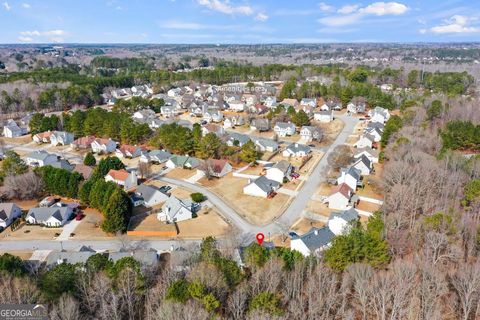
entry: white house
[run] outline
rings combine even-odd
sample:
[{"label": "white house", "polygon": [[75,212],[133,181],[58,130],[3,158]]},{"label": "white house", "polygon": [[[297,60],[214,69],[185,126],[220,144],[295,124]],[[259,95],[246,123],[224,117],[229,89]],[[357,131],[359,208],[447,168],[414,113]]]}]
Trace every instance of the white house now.
[{"label": "white house", "polygon": [[314,126],[302,126],[301,131],[300,129],[300,134],[303,139],[304,140],[308,142],[315,140],[316,141],[321,141],[323,136],[323,135],[320,129]]},{"label": "white house", "polygon": [[27,129],[25,128],[20,128],[14,120],[10,119],[11,120],[8,120],[6,125],[3,128],[3,135],[8,138],[13,138],[21,136],[27,133]]},{"label": "white house", "polygon": [[357,149],[355,154],[354,157],[356,159],[364,155],[373,163],[378,163],[379,161],[379,154],[378,150],[369,148],[361,148]]},{"label": "white house", "polygon": [[214,177],[220,178],[224,176],[232,171],[232,167],[228,162],[227,160],[221,159],[220,160],[214,159],[209,159],[207,160],[206,161],[208,171],[209,169],[209,174]]},{"label": "white house", "polygon": [[346,184],[353,190],[356,190],[357,186],[361,185],[361,171],[355,168],[351,167],[347,168],[342,168],[340,171],[340,175],[337,179],[337,185]]},{"label": "white house", "polygon": [[267,139],[252,137],[252,141],[253,141],[255,145],[257,150],[261,152],[274,152],[278,150],[279,146],[275,141],[268,139]]},{"label": "white house", "polygon": [[274,131],[279,137],[283,137],[290,136],[294,135],[296,131],[296,127],[293,123],[289,122],[277,122],[274,127]]},{"label": "white house", "polygon": [[253,180],[249,179],[249,183],[243,188],[243,193],[249,195],[253,196],[266,198],[273,194],[281,186],[277,181],[271,180],[264,176],[261,176]]},{"label": "white house", "polygon": [[154,207],[154,206],[164,202],[169,198],[168,195],[167,195],[156,188],[152,186],[142,184],[137,187],[137,188],[135,192],[136,195],[142,199],[142,203],[147,207]]},{"label": "white house", "polygon": [[139,119],[144,120],[155,117],[155,113],[153,110],[149,109],[142,109],[135,112],[132,117],[135,119]]},{"label": "white house", "polygon": [[52,131],[50,137],[50,142],[52,146],[62,145],[64,146],[70,144],[74,141],[74,136],[72,133],[61,131]]},{"label": "white house", "polygon": [[378,142],[381,141],[383,130],[382,130],[378,128],[366,128],[364,131],[365,134],[369,134],[370,135],[374,138],[374,142]]},{"label": "white house", "polygon": [[357,142],[355,142],[354,147],[359,148],[372,148],[375,141],[375,139],[372,135],[368,134],[365,134],[361,136]]},{"label": "white house", "polygon": [[327,226],[320,228],[313,228],[308,232],[300,236],[296,234],[292,236],[290,244],[290,249],[295,250],[299,252],[306,257],[312,255],[318,256],[322,251],[329,247],[335,235]]},{"label": "white house", "polygon": [[364,155],[359,156],[361,157],[356,158],[355,162],[352,165],[352,167],[360,171],[362,175],[368,175],[372,173],[373,169],[373,164],[369,159],[369,158]]},{"label": "white house", "polygon": [[136,186],[137,186],[137,176],[135,171],[129,172],[124,169],[118,170],[111,169],[107,174],[105,177],[105,181],[108,182],[113,182],[118,185],[124,187],[125,190],[128,190]]},{"label": "white house", "polygon": [[157,219],[161,221],[169,223],[173,223],[191,219],[193,218],[194,209],[194,205],[190,200],[184,199],[179,199],[174,196],[170,196],[162,207],[162,209],[157,215]]},{"label": "white house", "polygon": [[15,219],[21,216],[22,212],[21,210],[16,204],[12,203],[0,203],[0,229],[4,229],[10,225]]},{"label": "white house", "polygon": [[232,100],[234,101],[228,102],[229,108],[233,111],[239,112],[243,112],[244,111],[246,106],[245,107],[245,102],[237,100]]},{"label": "white house", "polygon": [[68,206],[58,207],[33,208],[29,210],[26,216],[26,222],[30,224],[39,224],[51,227],[61,227],[66,223],[73,213],[73,209]]},{"label": "white house", "polygon": [[311,107],[311,108],[315,108],[317,104],[317,102],[315,98],[304,98],[300,101],[300,105],[307,105]]},{"label": "white house", "polygon": [[93,153],[106,154],[114,152],[116,149],[116,142],[110,139],[96,138],[91,144],[92,151]]},{"label": "white house", "polygon": [[285,179],[290,179],[290,176],[293,170],[292,166],[289,162],[285,160],[282,160],[269,167],[266,167],[266,172],[265,176],[269,179],[277,182],[281,184],[283,184]]},{"label": "white house", "polygon": [[35,134],[32,138],[33,141],[39,144],[44,143],[48,143],[50,142],[50,138],[52,134],[52,132],[50,131],[46,131],[44,132]]},{"label": "white house", "polygon": [[230,133],[227,141],[226,142],[227,145],[230,146],[236,146],[241,147],[250,141],[250,137],[247,135],[234,132]]},{"label": "white house", "polygon": [[57,155],[51,154],[43,150],[38,150],[30,153],[26,155],[25,160],[26,164],[30,166],[36,166],[40,167],[44,166],[49,165],[57,161],[58,158]]},{"label": "white house", "polygon": [[345,234],[349,232],[353,223],[359,220],[359,216],[358,212],[355,208],[351,208],[341,212],[333,212],[330,216],[328,222],[328,228],[336,235],[340,235]]},{"label": "white house", "polygon": [[149,163],[155,163],[160,164],[168,161],[172,155],[172,154],[166,151],[162,150],[154,150],[147,152],[143,152],[141,156],[140,157],[140,162]]},{"label": "white house", "polygon": [[268,119],[263,119],[259,118],[257,119],[253,119],[250,124],[250,128],[253,130],[258,130],[256,131],[262,132],[270,130],[270,123]]},{"label": "white house", "polygon": [[366,109],[366,104],[363,102],[357,102],[351,101],[353,102],[348,103],[347,107],[347,111],[353,114],[360,113],[364,113]]},{"label": "white house", "polygon": [[350,201],[353,195],[353,189],[349,187],[346,183],[342,183],[336,187],[328,197],[326,201],[330,209],[340,210],[344,210],[348,209],[350,205]]},{"label": "white house", "polygon": [[333,121],[333,112],[331,111],[320,111],[314,113],[314,120],[326,123]]},{"label": "white house", "polygon": [[268,108],[272,108],[276,106],[277,104],[277,102],[276,97],[272,96],[267,96],[269,97],[266,97],[264,101],[264,105],[268,107]]},{"label": "white house", "polygon": [[384,123],[389,120],[390,116],[390,114],[388,110],[380,107],[375,107],[374,109],[369,111],[368,114],[370,117],[370,121],[373,122],[377,122]]},{"label": "white house", "polygon": [[311,153],[311,149],[309,146],[302,144],[297,143],[293,143],[286,147],[282,154],[285,157],[304,157],[310,154]]}]

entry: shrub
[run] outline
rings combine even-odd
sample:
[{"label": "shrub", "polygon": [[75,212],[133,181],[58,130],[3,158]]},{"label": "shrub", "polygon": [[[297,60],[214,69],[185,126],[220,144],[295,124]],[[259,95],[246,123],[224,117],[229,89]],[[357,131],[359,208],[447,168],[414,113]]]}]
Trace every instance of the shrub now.
[{"label": "shrub", "polygon": [[206,200],[206,197],[201,193],[192,193],[190,196],[193,201],[198,203],[202,202]]}]

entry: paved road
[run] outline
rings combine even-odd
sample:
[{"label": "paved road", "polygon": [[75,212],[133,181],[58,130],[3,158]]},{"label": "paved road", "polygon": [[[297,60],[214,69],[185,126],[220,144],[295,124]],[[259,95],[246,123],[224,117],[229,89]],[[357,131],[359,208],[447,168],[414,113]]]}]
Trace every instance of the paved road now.
[{"label": "paved road", "polygon": [[[190,183],[186,181],[164,177],[160,174],[153,176],[152,179],[156,179],[173,185],[190,189],[197,192],[200,192],[207,196],[210,202],[218,209],[220,214],[230,223],[236,227],[245,237],[253,238],[256,233],[262,232],[266,235],[272,235],[284,232],[297,220],[300,218],[310,199],[314,194],[319,184],[326,179],[326,175],[328,163],[327,161],[329,154],[333,151],[335,147],[344,144],[358,122],[357,118],[346,116],[338,116],[345,124],[343,129],[329,148],[323,148],[321,149],[325,154],[316,166],[290,205],[279,218],[264,226],[259,226],[251,224],[230,207],[226,201],[206,188],[199,185]],[[31,250],[35,249],[50,250],[58,250],[62,248],[66,250],[72,250],[77,249],[82,245],[86,245],[98,250],[117,250],[126,246],[124,242],[120,240],[92,241],[86,241],[73,239],[66,241],[37,240],[27,241],[0,241],[0,250]],[[181,246],[198,244],[199,241],[165,240],[153,240],[149,241],[128,241],[128,248],[153,248],[157,250],[169,250]]]}]

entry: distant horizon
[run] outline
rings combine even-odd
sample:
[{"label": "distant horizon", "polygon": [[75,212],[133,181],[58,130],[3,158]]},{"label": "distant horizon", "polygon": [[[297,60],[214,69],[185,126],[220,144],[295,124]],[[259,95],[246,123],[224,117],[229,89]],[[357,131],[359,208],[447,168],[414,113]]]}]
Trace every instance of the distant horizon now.
[{"label": "distant horizon", "polygon": [[313,44],[336,43],[460,43],[480,41],[480,6],[475,2],[464,0],[445,0],[440,3],[433,0],[409,0],[381,1],[371,0],[364,2],[345,0],[330,1],[326,0],[308,0],[297,2],[282,0],[164,0],[160,1],[150,0],[135,1],[121,0],[86,0],[82,1],[38,0],[0,0],[0,41],[4,44],[34,43],[39,44],[61,43],[104,44],[260,44]]}]

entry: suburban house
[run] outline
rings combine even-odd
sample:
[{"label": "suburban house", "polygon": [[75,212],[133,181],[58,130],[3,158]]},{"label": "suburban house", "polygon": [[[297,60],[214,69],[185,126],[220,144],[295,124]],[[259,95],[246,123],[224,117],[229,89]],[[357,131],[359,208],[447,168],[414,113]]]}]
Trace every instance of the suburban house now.
[{"label": "suburban house", "polygon": [[324,249],[328,248],[335,235],[327,226],[319,228],[313,228],[309,231],[301,236],[294,234],[291,239],[290,246],[290,250],[295,250],[299,252],[306,257],[312,255],[319,255]]},{"label": "suburban house", "polygon": [[250,128],[253,130],[256,130],[260,132],[264,132],[270,130],[270,123],[268,119],[253,119],[250,124]]},{"label": "suburban house", "polygon": [[47,132],[38,133],[34,135],[33,134],[32,140],[35,142],[39,144],[44,143],[49,143],[50,141],[50,137],[52,133],[51,131],[45,131]]},{"label": "suburban house", "polygon": [[223,115],[220,111],[216,110],[209,110],[203,113],[203,117],[202,119],[207,122],[211,122],[218,123],[222,121],[223,121]]},{"label": "suburban house", "polygon": [[188,156],[173,155],[170,158],[166,163],[167,168],[180,168],[193,169],[197,168],[200,164],[200,160],[196,158]]},{"label": "suburban house", "polygon": [[63,131],[53,131],[50,136],[50,142],[52,146],[62,145],[64,146],[70,144],[74,141],[74,135],[71,133]]},{"label": "suburban house", "polygon": [[102,154],[106,154],[110,153],[115,152],[117,144],[116,142],[110,139],[98,138],[96,138],[91,144],[92,152]]},{"label": "suburban house", "polygon": [[275,141],[268,139],[267,139],[252,137],[252,141],[253,141],[256,147],[257,151],[264,152],[274,152],[278,150],[279,146]]},{"label": "suburban house", "polygon": [[166,201],[170,197],[156,188],[152,186],[142,184],[137,187],[135,194],[142,199],[142,204],[146,206],[147,207],[152,207]]},{"label": "suburban house", "polygon": [[129,172],[124,169],[118,170],[111,169],[107,174],[105,177],[105,181],[108,182],[113,182],[118,185],[123,186],[125,190],[129,190],[133,187],[137,186],[137,179],[136,172],[132,171],[133,172]]},{"label": "suburban house", "polygon": [[270,166],[264,166],[266,171],[266,172],[265,176],[270,180],[272,180],[282,184],[285,182],[285,179],[289,180],[290,176],[293,171],[293,167],[292,166],[289,162],[285,160],[282,160]]},{"label": "suburban house", "polygon": [[330,216],[328,222],[328,228],[336,235],[341,235],[349,232],[351,225],[355,222],[359,220],[359,215],[357,209],[353,208],[340,212],[333,212]]},{"label": "suburban house", "polygon": [[170,105],[165,105],[160,108],[161,114],[161,115],[167,118],[173,117],[177,115],[180,111],[177,107],[178,106]]},{"label": "suburban house", "polygon": [[359,148],[372,148],[375,141],[375,137],[369,134],[364,134],[363,136],[362,134],[357,142],[355,142],[354,147]]},{"label": "suburban house", "polygon": [[366,155],[362,155],[356,159],[353,165],[351,166],[361,172],[361,175],[368,175],[372,173],[373,169],[373,164]]},{"label": "suburban house", "polygon": [[377,129],[381,132],[385,131],[384,130],[385,124],[380,122],[368,122],[367,127],[366,126],[365,131],[368,131],[375,128],[376,129]]},{"label": "suburban house", "polygon": [[351,167],[347,168],[342,168],[340,171],[340,175],[337,179],[337,184],[340,185],[346,183],[352,190],[356,190],[357,186],[361,186],[362,185],[361,176],[361,171],[355,168]]},{"label": "suburban house", "polygon": [[300,105],[307,105],[311,107],[311,108],[315,108],[317,104],[317,102],[315,98],[304,98],[300,101]]},{"label": "suburban house", "polygon": [[0,229],[2,230],[9,226],[15,219],[21,216],[22,212],[20,208],[15,204],[13,203],[0,203]]},{"label": "suburban house", "polygon": [[138,157],[142,154],[143,149],[141,147],[134,145],[127,145],[125,144],[116,149],[115,154],[118,158],[130,158],[130,159]]},{"label": "suburban house", "polygon": [[244,111],[246,106],[245,107],[245,102],[244,102],[240,100],[235,100],[228,102],[228,103],[230,110],[232,110],[238,112],[242,112]]},{"label": "suburban house", "polygon": [[378,163],[379,161],[379,151],[375,149],[367,148],[357,148],[354,157],[356,159],[364,155],[373,163]]},{"label": "suburban house", "polygon": [[27,133],[29,129],[19,127],[17,124],[14,120],[10,119],[11,120],[8,120],[6,125],[3,128],[3,135],[8,138],[13,138],[21,136]]},{"label": "suburban house", "polygon": [[331,111],[324,111],[320,110],[322,111],[316,112],[314,114],[314,120],[324,123],[327,123],[333,121],[333,112]]},{"label": "suburban house", "polygon": [[230,133],[227,141],[226,142],[227,145],[230,146],[236,146],[241,147],[249,141],[250,141],[250,137],[247,135],[234,132],[235,133]]},{"label": "suburban house", "polygon": [[270,196],[279,189],[280,185],[277,181],[271,180],[265,176],[261,176],[253,180],[249,179],[249,183],[243,188],[243,193],[249,195],[253,196],[266,198]]},{"label": "suburban house", "polygon": [[295,99],[288,98],[281,101],[280,104],[285,106],[286,109],[291,106],[292,107],[296,109],[299,105],[299,102]]},{"label": "suburban house", "polygon": [[93,168],[89,166],[82,164],[76,164],[73,170],[73,171],[81,174],[85,180],[88,180],[91,176],[93,172]]},{"label": "suburban house", "polygon": [[342,183],[337,186],[327,198],[325,202],[328,202],[328,206],[330,209],[341,210],[345,210],[349,208],[353,194],[353,189],[346,184],[347,183]]},{"label": "suburban house", "polygon": [[139,119],[144,120],[151,118],[153,118],[156,116],[154,111],[150,109],[142,109],[135,112],[132,117],[135,119]]},{"label": "suburban house", "polygon": [[302,144],[297,143],[293,143],[288,146],[287,146],[283,152],[283,156],[286,157],[304,157],[310,154],[311,153],[311,149],[309,146]]},{"label": "suburban house", "polygon": [[195,210],[193,202],[187,199],[179,199],[174,196],[170,196],[162,207],[162,209],[157,215],[157,219],[161,221],[169,223],[173,223],[191,219],[193,218],[193,214]]},{"label": "suburban house", "polygon": [[30,153],[26,155],[25,160],[26,164],[30,166],[36,166],[41,167],[47,165],[49,165],[57,161],[58,158],[56,154],[51,154],[43,150],[38,150]]},{"label": "suburban house", "polygon": [[384,123],[389,120],[390,116],[390,114],[388,110],[381,107],[375,107],[374,109],[369,111],[368,114],[370,117],[370,121],[373,122],[377,122]]},{"label": "suburban house", "polygon": [[253,94],[243,94],[241,99],[244,101],[247,106],[252,106],[256,104],[257,102],[257,97]]},{"label": "suburban house", "polygon": [[263,104],[269,108],[276,107],[277,103],[276,97],[272,96],[269,96],[265,98]]},{"label": "suburban house", "polygon": [[214,159],[208,159],[207,161],[206,159],[207,168],[209,172],[209,175],[215,177],[220,178],[224,176],[232,171],[232,167],[228,162],[227,160],[221,159],[220,160]]},{"label": "suburban house", "polygon": [[381,141],[383,130],[382,130],[378,128],[366,128],[364,131],[365,134],[369,134],[370,135],[374,138],[374,142],[378,142]]},{"label": "suburban house", "polygon": [[62,169],[72,172],[74,170],[74,166],[70,164],[68,160],[64,159],[56,159],[58,160],[54,162],[49,164],[51,166],[55,168]]},{"label": "suburban house", "polygon": [[203,137],[209,133],[213,133],[220,137],[221,136],[224,134],[225,134],[225,129],[221,126],[215,124],[209,123],[206,124],[201,127]]},{"label": "suburban house", "polygon": [[296,131],[296,126],[292,123],[288,122],[277,122],[274,127],[274,132],[280,137],[290,136],[294,135]]},{"label": "suburban house", "polygon": [[37,224],[44,225],[50,227],[60,227],[64,225],[73,214],[73,209],[68,206],[64,206],[60,207],[54,206],[56,207],[31,208],[28,212],[26,216],[26,222],[30,224]]},{"label": "suburban house", "polygon": [[149,163],[153,163],[160,164],[168,161],[172,155],[172,154],[166,151],[162,150],[153,150],[151,151],[142,153],[140,157],[140,162]]},{"label": "suburban house", "polygon": [[317,141],[321,141],[323,136],[322,132],[318,127],[312,126],[302,126],[301,130],[300,131],[300,135],[304,141],[309,142],[314,140]]},{"label": "suburban house", "polygon": [[45,264],[48,269],[52,268],[63,263],[74,264],[85,264],[90,257],[96,254],[96,251],[85,247],[83,247],[78,251],[50,251],[45,259]]},{"label": "suburban house", "polygon": [[365,102],[355,101],[351,101],[351,102],[347,104],[347,111],[353,114],[362,113],[364,113],[366,109],[366,105]]},{"label": "suburban house", "polygon": [[73,149],[87,149],[91,147],[91,145],[96,138],[95,136],[86,136],[77,139],[72,142],[71,145]]}]

